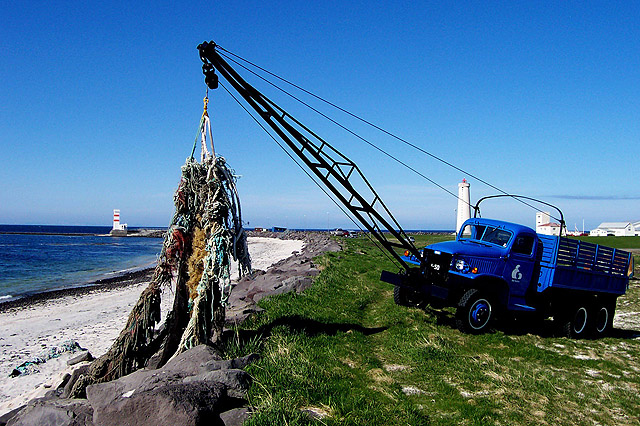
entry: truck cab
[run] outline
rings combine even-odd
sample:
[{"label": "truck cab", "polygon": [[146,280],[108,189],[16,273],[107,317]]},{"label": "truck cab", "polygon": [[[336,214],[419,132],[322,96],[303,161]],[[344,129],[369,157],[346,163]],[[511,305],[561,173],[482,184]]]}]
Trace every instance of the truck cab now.
[{"label": "truck cab", "polygon": [[[457,299],[460,293],[471,287],[480,288],[486,287],[511,309],[520,310],[534,310],[525,303],[525,297],[536,272],[536,257],[538,242],[537,235],[533,229],[513,223],[481,218],[475,218],[465,221],[456,236],[456,240],[433,244],[424,248],[423,254],[427,262],[423,265],[428,282],[422,290],[435,297],[442,299]],[[406,261],[418,265],[421,261],[414,256],[405,256]]]}]

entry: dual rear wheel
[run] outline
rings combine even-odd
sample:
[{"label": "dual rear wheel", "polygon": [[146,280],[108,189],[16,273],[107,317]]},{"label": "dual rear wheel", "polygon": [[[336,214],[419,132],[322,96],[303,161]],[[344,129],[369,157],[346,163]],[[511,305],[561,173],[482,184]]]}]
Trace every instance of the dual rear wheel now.
[{"label": "dual rear wheel", "polygon": [[600,337],[609,335],[612,329],[613,320],[615,313],[615,299],[613,302],[609,302],[597,304],[594,310],[595,314],[594,321],[594,329],[593,331],[595,336]]},{"label": "dual rear wheel", "polygon": [[584,338],[593,337],[598,338],[607,336],[611,332],[615,309],[615,301],[597,299],[593,301],[584,300],[570,305],[569,309],[560,313],[556,314],[555,319],[558,323],[558,331],[560,336],[575,338]]}]

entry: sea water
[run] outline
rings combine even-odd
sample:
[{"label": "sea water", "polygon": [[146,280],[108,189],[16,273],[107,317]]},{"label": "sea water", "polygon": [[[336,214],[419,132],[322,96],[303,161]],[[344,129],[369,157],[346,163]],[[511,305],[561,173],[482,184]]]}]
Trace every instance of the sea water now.
[{"label": "sea water", "polygon": [[162,246],[162,238],[126,237],[112,237],[98,234],[108,234],[110,227],[0,225],[0,303],[9,300],[31,294],[70,287],[86,285],[97,280],[116,276],[127,272],[154,266]]}]

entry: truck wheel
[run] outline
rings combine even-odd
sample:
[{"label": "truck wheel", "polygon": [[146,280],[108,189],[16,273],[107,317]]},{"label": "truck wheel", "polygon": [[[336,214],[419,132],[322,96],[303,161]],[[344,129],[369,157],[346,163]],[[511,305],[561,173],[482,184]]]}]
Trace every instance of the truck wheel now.
[{"label": "truck wheel", "polygon": [[594,314],[595,318],[594,319],[593,333],[596,338],[604,337],[610,334],[612,327],[613,320],[615,313],[615,300],[613,303],[609,302],[601,303],[595,305]]},{"label": "truck wheel", "polygon": [[559,332],[560,336],[572,338],[584,338],[588,336],[590,327],[590,313],[594,311],[588,309],[587,303],[579,303],[570,310],[568,315],[562,315],[558,317]]},{"label": "truck wheel", "polygon": [[456,312],[456,324],[458,329],[463,333],[478,334],[486,332],[489,328],[494,316],[494,309],[490,298],[487,297],[477,289],[470,289],[461,298],[458,304]]},{"label": "truck wheel", "polygon": [[394,286],[394,301],[397,305],[411,307],[421,307],[424,302],[424,298],[417,292],[407,288],[406,287]]}]

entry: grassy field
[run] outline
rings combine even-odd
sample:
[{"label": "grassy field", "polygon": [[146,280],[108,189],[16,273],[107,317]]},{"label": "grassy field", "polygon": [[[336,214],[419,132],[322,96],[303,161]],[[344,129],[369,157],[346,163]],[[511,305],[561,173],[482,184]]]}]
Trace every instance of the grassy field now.
[{"label": "grassy field", "polygon": [[622,249],[640,249],[640,237],[615,237],[611,236],[603,237],[592,237],[587,236],[583,237],[570,237],[595,244],[599,244],[610,247]]},{"label": "grassy field", "polygon": [[[539,424],[562,425],[637,425],[640,419],[640,332],[637,319],[640,295],[639,282],[634,281],[630,290],[618,303],[619,312],[629,317],[624,329],[616,329],[613,337],[599,340],[571,340],[551,336],[549,322],[524,330],[511,324],[508,328],[499,327],[494,333],[479,336],[463,335],[454,328],[453,310],[417,309],[396,306],[393,302],[392,287],[379,281],[381,268],[395,270],[384,255],[365,239],[345,239],[343,252],[325,254],[314,261],[323,269],[313,286],[301,294],[285,294],[262,302],[265,311],[245,323],[227,344],[227,356],[235,356],[253,352],[261,353],[262,359],[248,368],[255,381],[249,392],[249,401],[257,410],[248,425],[302,425],[306,424],[345,425],[520,425]],[[419,245],[449,237],[415,236]]]}]

